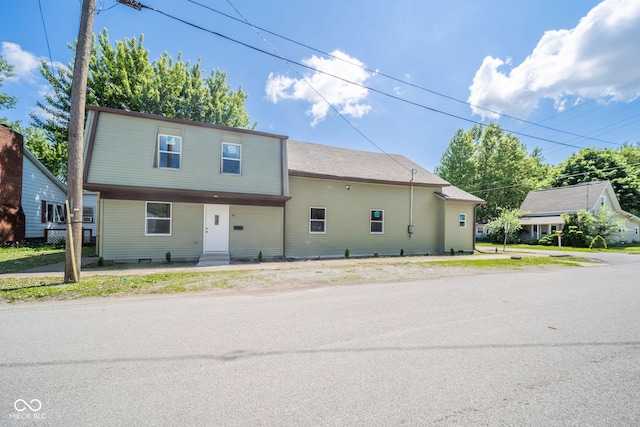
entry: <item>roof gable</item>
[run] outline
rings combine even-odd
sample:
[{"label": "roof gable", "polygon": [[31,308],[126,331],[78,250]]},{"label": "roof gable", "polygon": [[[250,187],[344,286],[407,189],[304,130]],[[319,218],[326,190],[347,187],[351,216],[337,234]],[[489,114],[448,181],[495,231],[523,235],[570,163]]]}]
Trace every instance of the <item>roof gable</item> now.
[{"label": "roof gable", "polygon": [[[450,187],[449,183],[401,155],[378,153],[348,149],[337,147],[289,140],[287,145],[288,167],[290,176],[302,176],[323,178],[346,179],[357,181],[441,187]],[[414,172],[412,181],[412,168]]]},{"label": "roof gable", "polygon": [[520,208],[524,212],[531,214],[572,213],[582,209],[593,209],[598,203],[601,197],[606,191],[619,211],[619,205],[609,181],[602,181],[577,184],[571,186],[559,187],[543,190],[530,191],[527,195]]}]

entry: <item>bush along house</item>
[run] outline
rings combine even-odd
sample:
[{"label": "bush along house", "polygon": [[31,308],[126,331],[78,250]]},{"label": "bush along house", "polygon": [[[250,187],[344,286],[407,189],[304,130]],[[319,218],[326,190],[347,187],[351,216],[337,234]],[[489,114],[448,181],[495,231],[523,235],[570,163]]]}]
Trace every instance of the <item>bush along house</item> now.
[{"label": "bush along house", "polygon": [[457,188],[402,156],[367,152],[288,140],[286,136],[99,107],[88,107],[85,143],[84,188],[98,193],[97,251],[106,260],[123,262],[162,261],[169,255],[174,260],[198,260],[200,265],[213,265],[261,257],[265,259],[339,257],[348,249],[352,256],[390,255],[469,251],[474,249],[475,208],[484,201]]}]

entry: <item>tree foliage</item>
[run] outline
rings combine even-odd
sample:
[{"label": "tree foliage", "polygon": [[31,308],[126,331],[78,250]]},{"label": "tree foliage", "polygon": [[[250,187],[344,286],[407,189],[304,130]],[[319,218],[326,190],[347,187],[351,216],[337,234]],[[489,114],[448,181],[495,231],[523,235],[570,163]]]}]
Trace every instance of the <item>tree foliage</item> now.
[{"label": "tree foliage", "polygon": [[573,155],[553,170],[553,177],[550,184],[554,187],[567,186],[585,182],[609,180],[618,199],[622,209],[637,215],[640,214],[640,167],[639,163],[640,155],[640,148],[626,145],[617,150],[588,148],[584,149]]},{"label": "tree foliage", "polygon": [[606,206],[601,206],[595,214],[583,209],[573,214],[563,214],[564,223],[563,230],[563,241],[566,245],[576,247],[588,247],[592,241],[596,236],[600,236],[605,240],[612,241],[620,235],[620,230],[624,230],[624,220],[618,217],[612,209]]},{"label": "tree foliage", "polygon": [[518,138],[511,134],[505,134],[499,125],[492,123],[485,127],[476,124],[469,130],[458,130],[450,142],[435,172],[444,179],[464,190],[484,199],[487,203],[478,209],[478,218],[489,219],[499,216],[501,208],[509,210],[518,208],[530,190],[545,188],[549,166],[544,164],[540,150],[535,149],[530,155]]},{"label": "tree foliage", "polygon": [[[7,62],[0,54],[0,88],[1,88],[5,79],[14,76],[13,66]],[[0,110],[14,108],[17,101],[17,97],[9,95],[0,91]]]},{"label": "tree foliage", "polygon": [[494,243],[501,243],[505,242],[505,236],[506,224],[509,223],[508,230],[506,233],[506,243],[516,243],[519,238],[519,233],[522,228],[520,218],[525,214],[517,208],[515,209],[499,209],[500,213],[498,217],[490,221],[487,225],[487,235],[490,241]]},{"label": "tree foliage", "polygon": [[[151,63],[149,59],[149,52],[143,46],[144,37],[127,39],[110,44],[107,30],[105,28],[92,45],[87,86],[86,104],[154,114],[233,127],[247,128],[252,127],[244,104],[248,95],[243,92],[241,87],[235,92],[227,84],[225,72],[216,69],[206,77],[199,60],[193,64],[183,61],[180,54],[175,62],[167,52]],[[73,69],[73,61],[65,67],[59,67],[55,74],[43,63],[40,70],[45,79],[51,84],[52,93],[45,96],[44,101],[37,104],[46,114],[47,119],[32,115],[33,122],[46,132],[58,154],[66,153]],[[58,158],[60,163],[66,162],[66,158]]]}]

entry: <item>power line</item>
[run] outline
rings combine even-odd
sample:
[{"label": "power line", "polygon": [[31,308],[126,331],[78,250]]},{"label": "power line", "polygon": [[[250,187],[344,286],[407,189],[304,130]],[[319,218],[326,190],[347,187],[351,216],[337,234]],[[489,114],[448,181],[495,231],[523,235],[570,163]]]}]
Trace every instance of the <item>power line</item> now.
[{"label": "power line", "polygon": [[[203,27],[193,23],[151,7],[141,4],[142,8],[151,10],[169,18],[175,20],[184,24],[219,37],[258,52],[281,60],[284,59],[288,62],[321,74],[327,75],[342,81],[371,91],[387,97],[393,99],[424,109],[470,123],[477,125],[484,126],[484,123],[431,107],[390,94],[378,89],[356,82],[293,60],[281,57],[277,55],[220,33]],[[508,133],[555,144],[578,149],[583,149],[584,147],[552,140],[507,129],[503,129]]]},{"label": "power line", "polygon": [[277,55],[280,59],[284,61],[300,78],[302,80],[349,126],[376,148],[394,162],[403,168],[412,171],[412,169],[400,163],[399,161],[384,150],[346,118],[343,114],[316,89],[307,78],[300,74],[298,70],[294,68],[284,56],[259,32],[257,28],[250,24],[249,22],[233,4],[230,0],[226,0],[231,6],[257,34]]},{"label": "power line", "polygon": [[375,70],[324,51],[261,27],[255,25],[244,19],[244,21],[239,19],[194,0],[186,0],[192,3],[228,18],[249,26],[255,30],[257,29],[302,47],[362,69],[368,72],[385,77],[391,80],[450,100],[456,102],[494,114],[500,115],[529,125],[538,127],[567,135],[612,145],[622,145],[622,144],[578,134],[544,125],[538,122],[534,122],[470,103],[466,101],[427,88],[384,73],[376,69]]},{"label": "power line", "polygon": [[46,26],[41,4],[41,0],[38,0],[39,9],[42,23],[45,36],[46,43],[49,56],[50,64],[51,71],[52,75],[55,75],[55,71],[53,66],[53,62],[51,52]]}]

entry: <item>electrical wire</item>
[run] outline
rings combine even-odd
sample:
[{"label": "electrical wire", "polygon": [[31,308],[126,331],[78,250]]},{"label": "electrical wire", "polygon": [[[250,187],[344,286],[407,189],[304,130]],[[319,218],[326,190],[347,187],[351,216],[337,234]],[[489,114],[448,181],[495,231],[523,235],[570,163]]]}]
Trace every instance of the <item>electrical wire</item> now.
[{"label": "electrical wire", "polygon": [[[464,117],[415,102],[400,97],[366,85],[352,81],[336,75],[287,58],[287,62],[322,74],[327,75],[342,81],[371,91],[392,99],[433,112],[447,116],[476,125],[485,126],[483,122],[478,121]],[[169,18],[202,31],[206,32],[263,54],[279,59],[284,59],[277,55],[220,33],[203,27],[162,11],[145,5],[141,5],[143,9],[148,9]],[[504,128],[506,132],[516,135],[541,141],[578,149],[583,149],[584,147],[572,144],[565,143]]]},{"label": "electrical wire", "polygon": [[47,30],[46,28],[44,16],[41,4],[41,0],[38,0],[39,9],[42,23],[46,42],[50,63],[51,72],[55,77],[55,70],[53,64],[52,56],[50,46]]},{"label": "electrical wire", "polygon": [[586,136],[544,125],[539,122],[533,122],[504,113],[489,109],[427,88],[384,73],[377,69],[372,69],[365,66],[334,55],[269,30],[252,24],[243,17],[244,21],[194,0],[187,0],[189,2],[233,20],[250,26],[255,31],[259,30],[300,46],[337,60],[362,69],[366,71],[406,85],[465,105],[527,124],[533,126],[576,137],[613,145],[622,145],[622,144],[601,139]]},{"label": "electrical wire", "polygon": [[229,4],[256,33],[277,55],[282,60],[287,64],[294,73],[299,76],[301,80],[319,96],[342,120],[368,142],[394,162],[403,168],[411,172],[413,168],[409,168],[401,163],[399,161],[384,150],[351,122],[339,111],[337,107],[327,100],[325,96],[313,86],[309,80],[305,77],[294,67],[292,65],[258,30],[255,26],[251,25],[247,19],[243,15],[233,4],[230,0],[226,0]]}]

